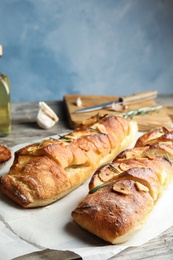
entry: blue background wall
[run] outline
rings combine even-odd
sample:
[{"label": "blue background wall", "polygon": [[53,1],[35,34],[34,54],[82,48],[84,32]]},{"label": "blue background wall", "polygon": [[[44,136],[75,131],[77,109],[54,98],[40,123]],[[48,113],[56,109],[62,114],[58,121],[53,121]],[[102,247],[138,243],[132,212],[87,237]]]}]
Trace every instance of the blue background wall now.
[{"label": "blue background wall", "polygon": [[156,89],[161,93],[171,93],[173,85],[173,0],[168,0],[0,0],[0,42],[3,46],[4,54],[0,61],[0,69],[9,76],[11,83],[11,98],[13,102],[22,101],[53,100],[62,99],[64,94],[74,93],[85,94],[114,95],[124,95],[139,91]]}]

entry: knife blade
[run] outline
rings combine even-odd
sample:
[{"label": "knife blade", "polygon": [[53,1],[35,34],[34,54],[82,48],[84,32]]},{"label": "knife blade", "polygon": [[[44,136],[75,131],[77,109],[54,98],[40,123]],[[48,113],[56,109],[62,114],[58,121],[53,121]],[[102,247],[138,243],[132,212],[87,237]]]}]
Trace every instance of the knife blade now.
[{"label": "knife blade", "polygon": [[97,110],[105,108],[107,108],[111,107],[113,103],[119,104],[123,104],[126,105],[140,102],[148,100],[155,99],[157,96],[158,92],[156,91],[147,91],[145,92],[139,92],[128,96],[124,96],[120,97],[116,100],[112,100],[112,101],[96,105],[80,109],[74,111],[73,113],[83,113]]}]

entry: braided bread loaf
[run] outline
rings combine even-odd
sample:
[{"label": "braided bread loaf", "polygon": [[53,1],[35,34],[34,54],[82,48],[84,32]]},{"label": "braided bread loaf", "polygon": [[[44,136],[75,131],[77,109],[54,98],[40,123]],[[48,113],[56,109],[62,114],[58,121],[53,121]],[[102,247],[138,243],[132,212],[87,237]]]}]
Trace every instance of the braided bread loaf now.
[{"label": "braided bread loaf", "polygon": [[10,150],[7,146],[0,144],[0,165],[7,161],[11,158],[11,151]]},{"label": "braided bread loaf", "polygon": [[56,140],[51,139],[42,141],[42,142],[29,145],[21,149],[15,153],[15,158],[12,166],[7,174],[0,177],[0,190],[24,208],[44,206],[54,202],[67,194],[80,185],[89,178],[98,167],[110,161],[123,150],[127,148],[134,139],[137,132],[137,125],[134,121],[125,119],[119,116],[101,116],[97,115],[84,122],[72,132],[63,136]]},{"label": "braided bread loaf", "polygon": [[143,226],[146,221],[156,202],[161,195],[163,190],[173,179],[173,129],[163,127],[159,127],[145,134],[138,139],[134,148],[125,150],[116,157],[113,162],[98,169],[92,177],[89,186],[89,194],[83,199],[72,213],[72,217],[80,226],[101,238],[113,244],[118,244],[127,241],[138,230]]}]

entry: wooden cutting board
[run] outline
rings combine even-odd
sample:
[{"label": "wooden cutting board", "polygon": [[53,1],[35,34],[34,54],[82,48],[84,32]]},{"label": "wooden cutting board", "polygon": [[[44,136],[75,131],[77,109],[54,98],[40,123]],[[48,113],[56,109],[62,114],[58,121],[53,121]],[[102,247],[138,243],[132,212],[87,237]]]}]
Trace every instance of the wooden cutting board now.
[{"label": "wooden cutting board", "polygon": [[[109,114],[117,115],[122,113],[120,112],[116,112],[110,108],[106,108],[99,110],[82,113],[75,114],[74,111],[81,108],[84,108],[115,100],[116,100],[120,97],[116,96],[102,96],[82,95],[65,95],[64,97],[64,101],[66,106],[69,123],[71,128],[73,128],[80,124],[83,121],[99,113],[104,115],[105,114]],[[172,119],[173,111],[173,107],[168,109],[166,109],[164,105],[160,110],[151,112],[146,114],[134,116],[133,119],[137,121],[139,129],[139,131],[147,131],[153,128],[154,127],[161,126],[165,126],[170,127],[172,124]],[[131,105],[128,105],[127,109],[122,112],[127,112],[127,111],[141,108],[146,107],[151,107],[159,105],[153,100],[150,100],[142,102]],[[76,101],[79,96],[82,102],[82,106],[80,107],[76,106]]]}]

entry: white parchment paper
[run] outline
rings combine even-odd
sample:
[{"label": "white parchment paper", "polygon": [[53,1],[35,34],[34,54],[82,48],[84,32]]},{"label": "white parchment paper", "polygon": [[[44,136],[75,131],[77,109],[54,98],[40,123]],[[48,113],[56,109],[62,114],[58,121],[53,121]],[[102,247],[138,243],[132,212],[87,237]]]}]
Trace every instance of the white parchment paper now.
[{"label": "white parchment paper", "polygon": [[[28,253],[45,249],[70,250],[80,255],[85,260],[89,260],[93,259],[104,260],[110,258],[126,248],[130,246],[138,246],[157,236],[164,231],[173,225],[173,206],[171,198],[173,197],[173,184],[169,185],[157,203],[154,209],[150,215],[146,224],[140,231],[127,242],[121,245],[111,245],[105,242],[79,227],[73,220],[70,213],[75,209],[78,203],[88,192],[88,181],[65,197],[51,205],[42,208],[32,209],[23,209],[0,192],[0,254],[3,260],[7,260]],[[8,172],[9,168],[13,161],[13,157],[8,163],[0,168],[0,175]],[[22,144],[12,148],[13,153],[26,144]]]}]

